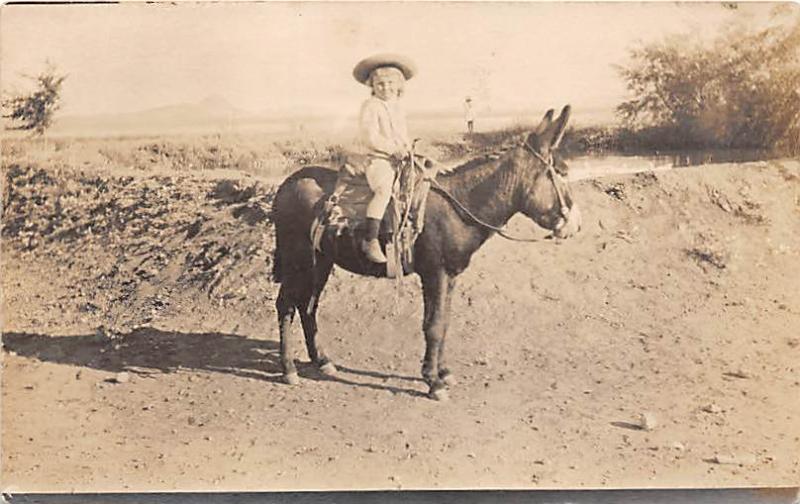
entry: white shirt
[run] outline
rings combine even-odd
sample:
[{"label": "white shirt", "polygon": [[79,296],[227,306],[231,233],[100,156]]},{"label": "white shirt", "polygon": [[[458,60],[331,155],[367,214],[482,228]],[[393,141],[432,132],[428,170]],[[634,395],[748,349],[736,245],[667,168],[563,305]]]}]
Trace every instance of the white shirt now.
[{"label": "white shirt", "polygon": [[367,153],[377,153],[392,154],[401,151],[407,151],[410,147],[407,128],[406,115],[404,110],[398,100],[385,101],[375,97],[371,97],[362,104],[359,121],[360,131],[360,144]]},{"label": "white shirt", "polygon": [[464,105],[465,120],[468,121],[474,121],[475,117],[474,111],[471,102],[465,102]]}]

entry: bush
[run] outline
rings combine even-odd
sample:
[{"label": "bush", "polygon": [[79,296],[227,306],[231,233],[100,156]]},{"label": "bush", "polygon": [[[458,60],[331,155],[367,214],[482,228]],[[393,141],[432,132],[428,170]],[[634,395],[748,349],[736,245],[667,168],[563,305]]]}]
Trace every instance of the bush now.
[{"label": "bush", "polygon": [[67,76],[58,74],[54,66],[48,64],[47,68],[36,77],[26,76],[36,82],[36,90],[28,94],[17,94],[13,96],[3,98],[2,107],[5,111],[3,117],[17,123],[16,129],[32,131],[34,135],[43,135],[45,131],[52,124],[53,116],[60,106],[61,85]]},{"label": "bush", "polygon": [[617,111],[626,126],[659,137],[670,147],[782,148],[793,153],[800,152],[800,14],[786,10],[774,14],[771,26],[760,30],[729,29],[707,44],[688,37],[670,37],[660,42],[632,49],[630,65],[618,68],[634,98],[618,106]]}]

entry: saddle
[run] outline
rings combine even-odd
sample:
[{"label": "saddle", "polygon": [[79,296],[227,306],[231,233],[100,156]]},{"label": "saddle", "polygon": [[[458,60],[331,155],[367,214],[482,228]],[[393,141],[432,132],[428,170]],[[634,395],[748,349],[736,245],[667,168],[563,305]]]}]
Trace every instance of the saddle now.
[{"label": "saddle", "polygon": [[[380,241],[385,248],[387,259],[387,277],[394,278],[413,271],[413,245],[423,230],[425,207],[431,179],[435,174],[431,161],[416,155],[396,165],[392,196],[381,223]],[[356,235],[361,236],[366,223],[366,208],[373,195],[367,182],[364,169],[370,161],[366,156],[348,153],[339,160],[338,178],[333,192],[319,208],[311,227],[311,238],[315,251],[323,252],[323,237],[330,232],[336,240],[349,236],[353,240],[357,240]]]}]

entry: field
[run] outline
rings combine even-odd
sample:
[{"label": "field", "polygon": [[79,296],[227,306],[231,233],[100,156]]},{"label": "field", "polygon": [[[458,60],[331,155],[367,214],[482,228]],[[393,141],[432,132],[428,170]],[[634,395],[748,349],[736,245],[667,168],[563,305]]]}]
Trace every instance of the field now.
[{"label": "field", "polygon": [[[428,400],[420,376],[422,306],[416,278],[407,278],[398,294],[394,282],[359,278],[335,269],[320,309],[321,335],[342,373],[330,380],[301,365],[302,385],[292,387],[280,383],[274,302],[278,287],[270,278],[273,230],[268,217],[276,183],[300,164],[325,162],[340,148],[335,139],[308,140],[188,136],[36,141],[8,140],[3,143],[2,287],[3,291],[2,478],[4,491],[250,490],[377,488],[542,488],[782,486],[800,483],[800,337],[800,297],[800,164],[795,160],[758,161],[574,181],[573,194],[584,212],[584,230],[565,242],[513,243],[494,236],[460,278],[448,340],[449,357],[459,382],[446,404]],[[489,135],[476,143],[441,137],[427,146],[439,159],[456,159],[487,147]],[[543,236],[545,232],[518,215],[509,224],[514,234]]]}]

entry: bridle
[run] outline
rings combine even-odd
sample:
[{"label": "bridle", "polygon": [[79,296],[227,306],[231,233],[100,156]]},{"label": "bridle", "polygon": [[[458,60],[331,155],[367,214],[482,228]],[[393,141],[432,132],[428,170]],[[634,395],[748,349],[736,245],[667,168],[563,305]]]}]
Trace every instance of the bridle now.
[{"label": "bridle", "polygon": [[[502,237],[512,241],[529,242],[537,242],[542,240],[534,238],[519,238],[508,234],[504,227],[500,227],[494,226],[483,221],[476,216],[443,187],[434,177],[430,177],[430,181],[432,186],[445,196],[458,208],[477,224],[487,229],[495,232]],[[521,144],[545,165],[545,170],[549,178],[552,183],[560,206],[559,213],[564,219],[568,219],[569,213],[563,193],[557,181],[561,178],[556,171],[554,165],[554,159],[552,153],[546,158],[537,151],[525,140]]]},{"label": "bridle", "polygon": [[569,215],[569,210],[567,207],[564,196],[557,182],[560,177],[556,171],[554,165],[554,158],[551,152],[546,160],[544,156],[543,156],[525,140],[522,145],[537,158],[545,164],[545,170],[553,185],[560,207],[559,211],[562,217],[567,219]]}]

